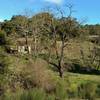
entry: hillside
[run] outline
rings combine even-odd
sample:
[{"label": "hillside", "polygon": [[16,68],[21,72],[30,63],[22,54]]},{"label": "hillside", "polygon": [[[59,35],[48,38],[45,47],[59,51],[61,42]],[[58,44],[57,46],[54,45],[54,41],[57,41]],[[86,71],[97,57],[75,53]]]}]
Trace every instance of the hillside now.
[{"label": "hillside", "polygon": [[[100,25],[86,25],[82,24],[75,18],[70,15],[68,16],[61,16],[61,18],[54,14],[47,12],[40,12],[30,17],[22,15],[17,15],[12,17],[11,20],[7,20],[1,23],[0,24],[0,100],[99,100],[100,98],[100,32],[99,34],[100,29]],[[70,11],[72,6],[68,6]],[[63,12],[59,11],[58,12],[63,15]]]}]

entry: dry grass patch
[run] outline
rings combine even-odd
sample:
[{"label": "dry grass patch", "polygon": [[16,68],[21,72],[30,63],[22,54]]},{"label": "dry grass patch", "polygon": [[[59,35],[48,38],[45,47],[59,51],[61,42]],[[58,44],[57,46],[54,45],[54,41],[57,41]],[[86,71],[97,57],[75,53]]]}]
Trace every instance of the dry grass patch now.
[{"label": "dry grass patch", "polygon": [[55,85],[54,80],[53,76],[54,76],[52,71],[48,69],[48,65],[47,62],[41,59],[38,59],[34,61],[32,60],[31,59],[23,69],[22,74],[23,76],[24,74],[25,79],[26,79],[30,80],[33,84],[34,85],[38,87],[43,88],[47,91],[48,91],[48,92],[53,90],[55,86],[54,83]]}]

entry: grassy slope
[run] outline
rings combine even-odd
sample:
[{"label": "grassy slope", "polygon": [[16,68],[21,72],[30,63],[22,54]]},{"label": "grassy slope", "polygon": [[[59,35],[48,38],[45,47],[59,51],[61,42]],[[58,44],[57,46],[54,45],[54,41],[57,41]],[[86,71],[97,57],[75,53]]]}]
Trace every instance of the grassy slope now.
[{"label": "grassy slope", "polygon": [[70,82],[75,83],[80,83],[85,81],[89,81],[97,83],[100,83],[100,76],[98,75],[88,75],[82,74],[70,73],[66,73],[65,76],[66,79],[68,75],[69,77]]},{"label": "grassy slope", "polygon": [[[91,43],[87,41],[77,42],[80,40],[73,40],[75,41],[70,41],[68,46],[66,47],[64,52],[65,56],[69,59],[80,59],[81,58],[80,49],[82,48],[84,51],[85,55],[89,54],[89,48],[93,48],[94,44]],[[100,81],[99,76],[93,75],[89,75],[79,74],[67,73],[70,78],[70,80],[71,78],[73,82],[75,80],[73,79],[78,80],[85,80],[98,81],[99,82]],[[20,69],[26,65],[23,64],[26,64],[26,60],[24,60],[25,58],[25,56],[24,56],[20,58],[12,56],[10,56],[10,58],[13,57],[13,59],[11,59],[11,62],[13,62],[13,65],[11,65],[11,69],[12,68],[15,70],[19,71],[22,70]]]},{"label": "grassy slope", "polygon": [[[91,75],[79,74],[73,73],[65,72],[64,77],[65,79],[68,78],[69,76],[69,80],[72,82],[76,82],[77,83],[82,81],[86,81],[90,80],[88,81],[100,82],[100,76],[98,75]],[[13,71],[20,72],[22,69],[23,71],[23,69],[26,65],[27,64],[27,60],[25,60],[25,56],[21,58],[16,57],[12,56],[8,56],[11,58],[13,57],[13,59],[11,59],[11,62],[14,62],[10,65],[10,69]],[[58,74],[56,72],[50,71],[54,74],[52,75],[58,76]],[[45,62],[46,61],[44,61],[40,59],[38,60],[41,60],[41,64]],[[48,68],[48,67],[47,66],[47,68]],[[28,68],[28,70],[29,70],[29,69]],[[68,76],[68,77],[67,77],[67,76]]]},{"label": "grassy slope", "polygon": [[[54,72],[50,70],[49,74],[48,71],[48,67],[44,68],[42,67],[47,66],[49,66],[45,63],[46,62],[40,59],[39,64],[37,61],[36,69],[35,69],[37,72],[36,71],[34,75],[34,73],[32,69],[34,68],[32,67],[36,68],[32,65],[32,66],[25,65],[28,64],[28,60],[26,60],[27,56],[28,55],[24,56],[20,56],[16,57],[18,56],[9,55],[9,57],[8,55],[10,63],[9,68],[10,70],[18,75],[18,74],[23,73],[27,76],[24,77],[30,78],[28,79],[34,80],[34,77],[36,78],[36,77],[38,78],[34,81],[41,82],[41,84],[36,84],[43,87],[47,85],[47,87],[50,82],[50,84],[56,83],[57,84],[58,80],[62,85],[62,81],[64,81],[64,88],[66,88],[66,87],[70,89],[68,90],[75,91],[76,91],[78,86],[82,83],[88,82],[96,84],[100,84],[100,76],[94,75],[90,75],[78,74],[66,72],[64,74],[64,78],[63,80],[59,78],[58,73]],[[66,57],[70,59],[80,59],[81,55],[80,52],[81,46],[84,49],[86,56],[89,52],[88,47],[93,48],[93,44],[88,42],[80,42],[80,43],[75,40],[76,41],[71,41],[69,46],[65,49],[65,53],[64,51]],[[69,86],[67,87],[67,85],[69,81]],[[43,72],[40,71],[44,70],[43,71]],[[53,79],[53,80],[51,79],[52,77]],[[51,81],[48,83],[49,82],[46,81]],[[44,72],[47,71],[46,73]],[[31,76],[32,74],[33,76]],[[35,74],[36,76],[34,76]]]}]

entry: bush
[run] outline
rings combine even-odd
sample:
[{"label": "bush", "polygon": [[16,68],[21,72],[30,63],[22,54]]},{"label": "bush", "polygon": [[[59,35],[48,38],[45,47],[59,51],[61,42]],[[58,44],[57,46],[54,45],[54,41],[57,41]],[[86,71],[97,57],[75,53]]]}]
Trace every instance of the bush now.
[{"label": "bush", "polygon": [[50,93],[46,99],[47,100],[55,100],[55,96],[54,95],[50,95]]},{"label": "bush", "polygon": [[20,100],[20,96],[21,98],[22,91],[20,91],[15,93],[11,92],[6,92],[3,97],[2,100]]},{"label": "bush", "polygon": [[67,97],[67,93],[65,83],[62,81],[64,80],[60,81],[57,81],[59,82],[55,85],[57,85],[56,88],[56,93],[55,96],[56,94],[56,99],[59,100],[65,100]]},{"label": "bush", "polygon": [[[19,92],[13,93],[9,93],[5,95],[4,100],[49,100],[48,98],[46,99],[46,95],[45,91],[44,91],[41,89],[36,88],[32,90],[26,90],[28,91],[24,90],[22,91],[24,92],[17,91]],[[52,100],[52,99],[51,98],[51,100]]]},{"label": "bush", "polygon": [[8,68],[7,70],[9,63],[9,62],[8,58],[6,54],[3,50],[0,50],[0,74],[5,74],[3,73],[7,72]]},{"label": "bush", "polygon": [[33,86],[37,87],[42,88],[48,92],[52,91],[54,89],[55,85],[53,84],[55,84],[53,80],[52,73],[52,71],[48,70],[47,66],[49,65],[45,62],[45,61],[41,59],[38,59],[34,61],[33,60],[28,62],[24,68],[24,72],[22,68],[22,70],[21,74],[23,75],[24,83],[25,84],[27,84],[26,88],[27,87],[35,87]]},{"label": "bush", "polygon": [[100,84],[98,84],[97,87],[96,91],[96,95],[99,99],[100,97]]},{"label": "bush", "polygon": [[4,31],[0,31],[0,45],[5,45],[6,43],[6,33]]},{"label": "bush", "polygon": [[87,83],[81,83],[79,87],[78,88],[78,94],[81,99],[83,99],[94,100],[96,97],[96,87],[95,83],[89,82],[85,82]]}]

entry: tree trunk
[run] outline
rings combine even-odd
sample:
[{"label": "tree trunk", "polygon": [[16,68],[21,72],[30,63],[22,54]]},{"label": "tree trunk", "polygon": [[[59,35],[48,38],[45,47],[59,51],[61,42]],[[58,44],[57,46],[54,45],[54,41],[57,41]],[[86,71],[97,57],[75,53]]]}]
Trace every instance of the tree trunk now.
[{"label": "tree trunk", "polygon": [[59,64],[59,75],[62,79],[63,75],[63,62],[64,50],[64,40],[62,40],[61,48],[61,52],[60,57],[58,62]]},{"label": "tree trunk", "polygon": [[63,73],[62,66],[59,66],[59,75],[62,79],[63,76]]},{"label": "tree trunk", "polygon": [[34,40],[35,38],[34,43],[34,50],[36,56],[37,46],[37,38],[38,37],[34,36]]},{"label": "tree trunk", "polygon": [[28,37],[27,32],[25,38],[25,42],[26,44],[25,49],[29,55],[28,43]]},{"label": "tree trunk", "polygon": [[28,46],[28,36],[26,34],[25,38],[26,46]]}]

